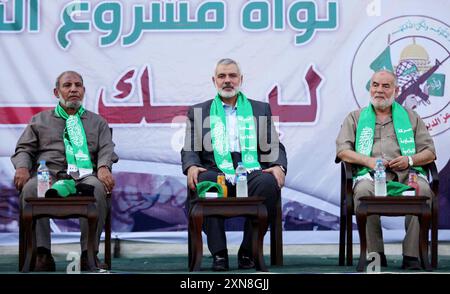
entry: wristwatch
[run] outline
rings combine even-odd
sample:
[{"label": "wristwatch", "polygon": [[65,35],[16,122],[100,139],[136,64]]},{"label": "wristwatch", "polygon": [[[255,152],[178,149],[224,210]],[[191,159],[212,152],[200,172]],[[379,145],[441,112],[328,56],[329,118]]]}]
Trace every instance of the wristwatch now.
[{"label": "wristwatch", "polygon": [[411,168],[413,165],[413,161],[412,156],[407,156],[408,158],[408,163]]}]

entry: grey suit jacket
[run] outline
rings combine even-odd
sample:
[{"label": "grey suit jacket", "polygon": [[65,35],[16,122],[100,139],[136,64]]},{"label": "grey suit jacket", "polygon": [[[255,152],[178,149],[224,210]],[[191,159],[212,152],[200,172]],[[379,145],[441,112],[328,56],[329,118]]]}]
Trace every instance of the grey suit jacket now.
[{"label": "grey suit jacket", "polygon": [[[184,146],[181,151],[182,170],[185,175],[189,167],[193,165],[210,169],[219,170],[214,159],[214,154],[211,145],[210,123],[209,119],[210,109],[213,99],[208,101],[194,105],[189,108]],[[253,114],[256,121],[258,149],[258,160],[262,169],[268,168],[275,165],[282,165],[287,173],[287,160],[285,148],[279,140],[278,135],[273,124],[270,104],[249,99],[253,109]]]}]

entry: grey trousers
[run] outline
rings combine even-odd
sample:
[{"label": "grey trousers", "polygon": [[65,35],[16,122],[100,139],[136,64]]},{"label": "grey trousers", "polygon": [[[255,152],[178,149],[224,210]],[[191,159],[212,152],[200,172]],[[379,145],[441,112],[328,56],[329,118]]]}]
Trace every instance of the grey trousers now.
[{"label": "grey trousers", "polygon": [[[420,227],[418,217],[409,215],[405,216],[405,226],[406,234],[402,244],[403,255],[414,257],[419,257],[419,231]],[[368,252],[384,252],[384,247],[381,224],[380,221],[380,216],[376,215],[372,215],[367,218],[366,233]],[[355,185],[354,190],[355,212],[360,203],[359,198],[363,196],[374,196],[374,182],[369,180],[361,180]],[[429,204],[431,204],[433,193],[427,181],[420,177],[418,177],[419,190],[421,195],[429,197]]]},{"label": "grey trousers", "polygon": [[[88,176],[76,182],[87,184],[94,186],[94,196],[96,199],[96,206],[99,218],[97,224],[95,246],[95,250],[98,251],[100,237],[104,226],[107,212],[106,191],[103,183],[94,176]],[[40,218],[36,224],[36,239],[37,247],[44,247],[51,250],[50,228],[49,218]],[[25,204],[25,199],[30,198],[37,197],[37,177],[34,176],[25,184],[20,195],[22,208]],[[87,250],[88,224],[86,218],[80,218],[80,229],[81,233],[80,242],[82,251]]]}]

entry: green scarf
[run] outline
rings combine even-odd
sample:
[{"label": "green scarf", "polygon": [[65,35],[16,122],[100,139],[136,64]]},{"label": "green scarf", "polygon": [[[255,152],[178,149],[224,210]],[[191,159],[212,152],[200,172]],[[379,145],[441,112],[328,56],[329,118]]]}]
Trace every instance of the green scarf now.
[{"label": "green scarf", "polygon": [[78,172],[80,177],[93,173],[93,166],[91,161],[84,129],[80,117],[86,110],[81,106],[75,115],[68,115],[64,109],[58,104],[55,109],[55,114],[66,121],[66,128],[65,126],[63,137],[65,148],[66,157],[68,165],[67,173]]},{"label": "green scarf", "polygon": [[[414,133],[407,112],[401,105],[394,101],[392,105],[392,115],[395,132],[402,156],[413,156],[416,152],[414,137]],[[358,123],[356,133],[355,151],[366,156],[371,156],[374,138],[375,129],[376,115],[372,105],[369,106],[362,109]],[[362,167],[358,169],[355,177],[367,174],[371,169],[367,167]],[[425,176],[423,168],[417,166],[413,168]],[[389,184],[388,187],[388,193],[390,196],[389,189]]]},{"label": "green scarf", "polygon": [[[215,161],[219,169],[225,174],[227,181],[234,183],[235,171],[229,147],[228,135],[226,125],[226,120],[225,113],[222,102],[218,94],[211,103],[210,114],[210,121],[212,145]],[[253,171],[261,168],[258,161],[256,128],[254,120],[252,107],[250,103],[243,93],[239,92],[237,96],[237,121],[239,140],[243,164],[249,173]]]}]

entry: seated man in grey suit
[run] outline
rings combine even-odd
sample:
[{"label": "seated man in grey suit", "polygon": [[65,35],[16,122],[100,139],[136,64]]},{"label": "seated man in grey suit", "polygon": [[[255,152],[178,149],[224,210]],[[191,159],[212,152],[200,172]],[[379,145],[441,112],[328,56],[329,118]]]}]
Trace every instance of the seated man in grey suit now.
[{"label": "seated man in grey suit", "polygon": [[[275,205],[284,184],[287,167],[287,160],[285,148],[280,142],[272,121],[270,104],[248,99],[240,90],[243,79],[238,63],[231,59],[226,58],[218,61],[212,80],[217,90],[216,98],[193,106],[189,109],[185,141],[181,156],[183,173],[187,175],[189,189],[195,190],[197,183],[204,181],[216,182],[218,173],[224,173],[228,190],[228,197],[235,197],[236,192],[235,183],[235,172],[238,162],[242,162],[247,170],[248,178],[248,196],[257,195],[265,197],[265,204],[268,211],[269,217],[275,213]],[[205,229],[209,249],[213,257],[212,270],[217,271],[225,271],[229,269],[227,245],[223,218],[209,217],[205,221]],[[248,219],[245,224],[244,235],[238,254],[238,266],[242,269],[254,268],[255,264],[252,257],[251,247],[251,224]]]},{"label": "seated man in grey suit", "polygon": [[[112,164],[118,161],[118,157],[114,152],[114,145],[108,123],[99,115],[84,109],[82,102],[84,98],[85,90],[82,77],[79,73],[72,71],[67,71],[62,73],[57,77],[54,90],[54,94],[58,101],[53,109],[43,111],[33,116],[17,143],[15,151],[11,158],[13,164],[16,170],[14,181],[16,188],[21,192],[20,196],[23,208],[25,199],[37,197],[37,170],[40,160],[45,160],[54,181],[62,174],[72,177],[76,184],[89,185],[96,200],[96,207],[98,211],[97,236],[95,243],[97,252],[101,233],[105,222],[107,209],[106,195],[114,186],[114,181],[111,171]],[[34,271],[55,271],[55,263],[51,253],[50,232],[49,218],[42,218],[37,221],[36,228],[37,255]],[[81,271],[89,270],[87,259],[87,243],[88,227],[86,219],[80,218],[81,238]],[[96,255],[95,258],[96,266],[100,268],[106,268],[106,265],[101,264]]]}]

